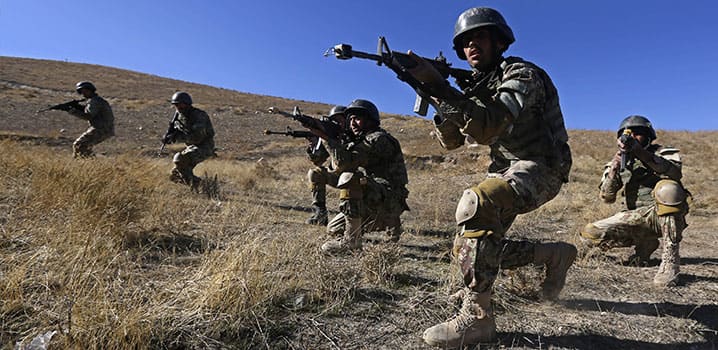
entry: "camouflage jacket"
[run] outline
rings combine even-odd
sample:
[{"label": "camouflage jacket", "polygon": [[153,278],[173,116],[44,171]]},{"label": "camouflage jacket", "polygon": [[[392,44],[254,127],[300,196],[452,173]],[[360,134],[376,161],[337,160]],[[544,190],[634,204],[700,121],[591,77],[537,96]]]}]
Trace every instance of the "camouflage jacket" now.
[{"label": "camouflage jacket", "polygon": [[566,182],[572,161],[567,135],[556,89],[547,73],[537,66],[518,57],[502,58],[501,63],[492,71],[486,73],[475,71],[473,80],[463,85],[463,99],[443,101],[439,107],[439,117],[435,119],[435,127],[442,146],[448,149],[455,149],[464,144],[466,136],[470,136],[479,143],[489,145],[492,162],[489,172],[501,172],[518,160],[531,160],[545,164],[559,173]]},{"label": "camouflage jacket", "polygon": [[652,144],[646,149],[653,154],[652,165],[647,165],[637,158],[628,162],[626,169],[622,172],[612,168],[612,163],[608,163],[605,167],[599,187],[601,200],[608,203],[615,202],[619,190],[623,189],[620,194],[624,196],[626,208],[633,209],[650,205],[654,203],[651,193],[656,183],[662,179],[670,179],[680,182],[682,175],[681,169],[682,165],[679,149]]},{"label": "camouflage jacket", "polygon": [[174,120],[175,139],[188,145],[192,145],[203,148],[214,150],[214,132],[212,124],[207,113],[192,106],[188,113],[175,112]]},{"label": "camouflage jacket", "polygon": [[353,142],[343,143],[336,141],[331,141],[327,143],[331,155],[336,166],[337,172],[354,171],[363,171],[368,176],[381,183],[385,183],[396,189],[403,188],[408,184],[408,177],[402,151],[399,141],[383,129],[378,129],[357,137]]},{"label": "camouflage jacket", "polygon": [[[336,170],[338,167],[334,158],[328,150],[330,147],[328,141],[322,139],[318,139],[317,142],[311,145],[306,149],[307,155],[310,161],[316,166],[321,166],[328,160],[330,160],[330,163],[328,167],[330,171]],[[342,134],[337,141],[338,141],[338,144],[347,144],[353,140],[350,136],[346,134]]]},{"label": "camouflage jacket", "polygon": [[112,110],[108,102],[103,98],[96,94],[89,98],[83,110],[72,108],[67,112],[77,117],[89,121],[90,126],[108,135],[114,135],[114,118]]}]

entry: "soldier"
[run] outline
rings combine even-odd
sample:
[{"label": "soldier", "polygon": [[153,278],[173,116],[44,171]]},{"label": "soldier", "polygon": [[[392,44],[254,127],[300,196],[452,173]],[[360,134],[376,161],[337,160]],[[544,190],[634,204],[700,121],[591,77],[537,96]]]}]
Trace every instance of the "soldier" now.
[{"label": "soldier", "polygon": [[409,209],[406,203],[408,177],[399,141],[380,127],[380,117],[377,107],[370,101],[358,99],[346,107],[345,114],[349,121],[354,141],[343,144],[335,140],[327,141],[327,148],[336,164],[336,172],[341,174],[336,185],[340,190],[340,213],[329,222],[327,230],[330,235],[341,236],[324,243],[320,249],[324,252],[330,254],[362,249],[362,234],[369,231],[388,230],[391,241],[398,241],[402,232],[400,217],[402,212]]},{"label": "soldier", "polygon": [[114,118],[112,110],[108,102],[97,94],[95,86],[90,81],[81,81],[76,84],[76,92],[88,100],[84,108],[70,107],[67,112],[77,117],[88,121],[90,126],[73,144],[73,158],[86,158],[94,156],[92,147],[115,135],[114,132]]},{"label": "soldier", "polygon": [[189,185],[193,188],[197,188],[201,179],[193,174],[193,168],[206,159],[214,155],[214,131],[209,117],[206,112],[192,106],[192,97],[186,92],[179,91],[173,94],[170,102],[176,109],[171,123],[171,127],[163,138],[163,143],[183,142],[187,145],[185,149],[175,154],[173,158],[174,167],[171,172],[170,181]]},{"label": "soldier", "polygon": [[[326,226],[328,222],[328,213],[326,207],[326,185],[336,188],[339,174],[335,172],[336,168],[332,159],[328,167],[323,164],[331,157],[325,145],[327,141],[317,138],[317,140],[313,140],[307,148],[307,153],[310,160],[316,167],[310,169],[307,176],[309,181],[312,195],[312,203],[313,215],[306,220],[306,224],[321,225]],[[336,123],[343,133],[340,140],[342,142],[346,142],[346,118],[344,112],[347,107],[341,106],[334,106],[330,111],[328,117],[329,121]]]},{"label": "soldier", "polygon": [[652,254],[659,246],[659,238],[663,237],[663,247],[662,260],[653,281],[655,285],[663,287],[675,284],[679,271],[680,258],[679,247],[683,231],[687,225],[685,217],[688,212],[688,191],[681,185],[682,165],[678,149],[653,143],[656,139],[656,133],[650,121],[642,116],[634,115],[626,118],[621,122],[617,134],[618,149],[611,162],[606,165],[600,185],[600,198],[607,203],[615,202],[619,189],[624,197],[625,209],[611,217],[586,225],[581,232],[582,241],[590,246],[597,246],[604,249],[635,246],[635,252],[629,261],[636,264],[646,264]]},{"label": "soldier", "polygon": [[454,242],[454,251],[463,276],[464,288],[452,296],[464,301],[458,315],[425,331],[423,337],[428,344],[450,348],[495,341],[496,327],[490,299],[492,287],[500,268],[511,269],[532,263],[546,266],[546,277],[542,285],[542,298],[549,300],[556,299],[565,284],[566,273],[576,257],[576,247],[567,243],[536,243],[523,240],[509,240],[504,237],[517,215],[533,211],[556,196],[563,183],[567,182],[572,160],[557,91],[547,73],[536,65],[517,57],[503,57],[504,53],[515,40],[513,32],[499,12],[490,8],[479,7],[466,10],[459,16],[454,29],[453,45],[458,57],[467,61],[473,71],[472,78],[459,84],[463,92],[456,90],[426,61],[410,52],[418,65],[409,71],[426,89],[423,93],[430,95],[437,112],[433,119],[441,145],[447,149],[459,148],[470,136],[479,144],[489,145],[491,161],[487,178],[478,185],[464,191],[456,209],[456,222],[461,228]]}]

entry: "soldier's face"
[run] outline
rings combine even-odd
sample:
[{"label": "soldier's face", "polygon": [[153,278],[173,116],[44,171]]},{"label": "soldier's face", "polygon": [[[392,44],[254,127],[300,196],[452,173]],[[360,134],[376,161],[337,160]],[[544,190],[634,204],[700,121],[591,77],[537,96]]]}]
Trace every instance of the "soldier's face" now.
[{"label": "soldier's face", "polygon": [[350,127],[353,133],[353,134],[358,135],[362,133],[365,129],[367,125],[367,121],[364,117],[357,115],[353,114],[349,116],[350,123]]},{"label": "soldier's face", "polygon": [[646,147],[650,141],[650,138],[646,135],[639,133],[632,133],[632,135],[636,140],[636,141],[644,147]]},{"label": "soldier's face", "polygon": [[177,104],[173,104],[173,105],[178,112],[182,113],[188,110],[189,105],[188,105],[184,103],[175,103]]},{"label": "soldier's face", "polygon": [[484,28],[479,28],[465,33],[461,40],[463,47],[463,51],[467,59],[467,61],[472,67],[477,68],[487,67],[493,64],[497,54],[498,50],[502,49],[504,44],[502,42],[498,42],[494,45],[490,31]]},{"label": "soldier's face", "polygon": [[92,91],[86,88],[82,88],[82,89],[77,90],[77,93],[81,95],[86,98],[88,98],[92,96]]}]

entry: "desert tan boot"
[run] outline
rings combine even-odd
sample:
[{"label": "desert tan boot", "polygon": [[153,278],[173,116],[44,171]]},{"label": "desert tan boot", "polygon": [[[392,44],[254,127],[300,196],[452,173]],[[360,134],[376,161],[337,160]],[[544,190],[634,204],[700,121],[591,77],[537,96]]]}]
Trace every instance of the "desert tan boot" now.
[{"label": "desert tan boot", "polygon": [[496,326],[490,301],[491,293],[487,292],[482,293],[468,292],[464,296],[463,304],[457,315],[449,320],[429,328],[423,332],[423,339],[427,344],[448,349],[455,349],[466,345],[495,342],[496,338]]},{"label": "desert tan boot", "polygon": [[328,254],[339,254],[354,250],[361,250],[362,246],[362,218],[352,218],[347,216],[345,219],[345,227],[343,235],[341,237],[325,242],[321,247],[322,252]]},{"label": "desert tan boot", "polygon": [[564,286],[567,272],[569,268],[575,260],[577,253],[577,249],[573,245],[563,242],[557,242],[553,243],[541,243],[536,245],[534,252],[534,264],[542,265],[546,265],[546,277],[542,285],[542,298],[545,300],[556,300]]},{"label": "desert tan boot", "polygon": [[673,286],[677,281],[680,267],[679,243],[673,242],[669,239],[665,239],[663,249],[662,260],[657,273],[654,277],[653,283],[657,286],[662,287]]}]

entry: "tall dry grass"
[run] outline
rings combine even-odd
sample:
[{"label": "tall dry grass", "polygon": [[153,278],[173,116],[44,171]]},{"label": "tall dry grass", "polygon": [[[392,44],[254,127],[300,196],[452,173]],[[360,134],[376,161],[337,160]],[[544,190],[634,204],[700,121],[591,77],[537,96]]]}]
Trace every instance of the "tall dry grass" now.
[{"label": "tall dry grass", "polygon": [[140,159],[131,154],[90,160],[71,160],[68,154],[55,154],[51,150],[37,147],[27,148],[5,141],[0,158],[2,196],[0,256],[0,342],[6,348],[49,331],[58,331],[52,343],[70,349],[198,348],[252,347],[270,343],[276,333],[289,332],[280,321],[288,308],[330,312],[350,300],[361,271],[358,260],[328,270],[326,258],[318,253],[317,244],[321,243],[318,232],[281,224],[283,212],[271,198],[261,200],[262,194],[281,188],[282,176],[263,162],[245,164],[208,161],[197,170],[219,175],[225,191],[222,195],[231,201],[213,200],[167,181],[168,161]]}]

